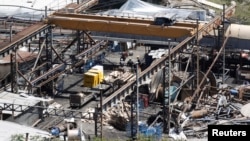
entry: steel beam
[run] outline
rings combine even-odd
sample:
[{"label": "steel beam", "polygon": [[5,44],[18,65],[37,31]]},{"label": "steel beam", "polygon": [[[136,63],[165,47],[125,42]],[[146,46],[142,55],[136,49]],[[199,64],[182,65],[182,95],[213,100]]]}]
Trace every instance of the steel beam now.
[{"label": "steel beam", "polygon": [[78,30],[97,31],[106,32],[119,33],[132,34],[146,36],[166,37],[171,38],[177,38],[185,36],[189,36],[193,34],[196,30],[196,28],[197,28],[195,24],[185,23],[177,23],[171,26],[167,26],[155,25],[154,26],[153,21],[146,21],[141,20],[131,19],[112,17],[106,17],[91,15],[92,16],[85,15],[75,14],[77,15],[67,14],[56,14],[49,17],[48,18],[48,23],[50,24],[54,24],[60,27],[67,29]]}]

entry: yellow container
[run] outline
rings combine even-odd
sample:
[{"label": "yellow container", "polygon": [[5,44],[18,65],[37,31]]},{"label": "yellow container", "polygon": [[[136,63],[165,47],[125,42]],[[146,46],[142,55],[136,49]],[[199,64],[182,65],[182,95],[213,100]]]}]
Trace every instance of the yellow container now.
[{"label": "yellow container", "polygon": [[99,78],[98,84],[99,84],[103,81],[104,77],[103,79],[104,75],[103,77],[103,72],[99,71],[101,70],[94,69],[91,69],[87,71],[89,72],[98,74],[98,78]]},{"label": "yellow container", "polygon": [[83,83],[85,84],[82,84],[86,87],[88,87],[92,88],[97,86],[99,81],[99,78],[97,73],[86,72],[85,74],[84,72],[84,82]]}]

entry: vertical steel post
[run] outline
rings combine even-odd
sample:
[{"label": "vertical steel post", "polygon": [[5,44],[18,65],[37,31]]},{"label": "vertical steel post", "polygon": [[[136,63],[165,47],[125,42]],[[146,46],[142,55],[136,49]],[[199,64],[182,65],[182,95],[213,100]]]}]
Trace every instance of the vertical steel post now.
[{"label": "vertical steel post", "polygon": [[26,133],[25,140],[26,141],[30,140],[29,139],[29,133]]},{"label": "vertical steel post", "polygon": [[[45,35],[45,41],[46,55],[46,59],[48,60],[45,60],[49,62],[49,57],[50,59],[49,54],[48,45],[49,47],[48,42],[48,36],[49,36],[47,32]],[[48,71],[50,68],[49,64],[47,62],[46,64],[46,70]]]},{"label": "vertical steel post", "polygon": [[0,120],[3,120],[2,107],[0,107]]},{"label": "vertical steel post", "polygon": [[137,105],[137,108],[136,106],[137,111],[136,116],[137,114],[137,125],[136,123],[137,129],[136,131],[137,135],[137,140],[139,137],[139,79],[138,81],[139,77],[138,74],[139,76],[138,68],[139,62],[137,62],[136,65],[136,89],[137,103],[136,101]]},{"label": "vertical steel post", "polygon": [[[170,127],[171,113],[170,107],[171,95],[170,87],[171,85],[171,61],[170,50],[171,52],[170,43],[170,39],[168,39],[168,48],[169,46],[168,51],[168,74],[169,72],[168,77],[168,133],[170,131]],[[164,94],[166,93],[164,92],[163,92]]]},{"label": "vertical steel post", "polygon": [[134,92],[132,92],[131,95],[131,124],[130,122],[131,130],[131,139],[134,140],[133,133],[133,119],[134,121],[133,114],[133,109],[134,99],[133,101],[134,97],[133,99],[134,95]]},{"label": "vertical steel post", "polygon": [[[222,41],[224,42],[225,27],[225,4],[223,4],[223,10],[222,25]],[[223,49],[223,68],[222,81],[223,85],[225,82],[225,51],[226,45]]]},{"label": "vertical steel post", "polygon": [[[78,55],[81,51],[80,46],[81,48],[81,37],[80,39],[81,34],[79,30],[78,29],[76,35],[77,33],[77,53]],[[81,65],[78,69],[79,72],[81,72]],[[80,58],[75,58],[78,59]]]},{"label": "vertical steel post", "polygon": [[[13,57],[13,53],[10,53],[10,62],[11,60],[10,65],[11,74],[14,74],[14,68]],[[14,75],[10,75],[11,79],[11,91],[13,94],[14,90]]]},{"label": "vertical steel post", "polygon": [[95,128],[95,135],[97,138],[98,134],[98,125],[97,127],[98,123],[98,107],[95,108],[94,116],[95,126],[94,124]]},{"label": "vertical steel post", "polygon": [[166,79],[166,63],[163,69],[163,132],[166,132],[167,127],[166,118],[167,120],[166,115],[166,100],[165,102],[166,98],[165,93],[166,81],[165,83]]},{"label": "vertical steel post", "polygon": [[198,44],[198,40],[199,34],[198,29],[199,31],[199,19],[196,19],[196,27],[197,25],[196,31],[197,29],[196,34],[196,44]]},{"label": "vertical steel post", "polygon": [[196,45],[197,51],[196,56],[197,64],[196,68],[197,66],[196,70],[197,68],[197,74],[196,72],[197,78],[197,83],[196,81],[197,85],[196,83],[198,91],[200,89],[199,86],[199,70],[200,72],[199,63],[199,41],[198,40],[199,36],[198,29],[199,28],[198,25],[199,27],[198,18],[196,21],[197,29],[196,34],[197,32],[196,37]]},{"label": "vertical steel post", "polygon": [[101,126],[100,124],[101,128],[100,126],[101,130],[100,137],[101,137],[101,141],[102,141],[103,137],[103,114],[102,116],[103,112],[103,109],[102,104],[103,106],[102,102],[103,104],[103,91],[101,87],[100,92],[100,110],[101,122]]},{"label": "vertical steel post", "polygon": [[10,25],[10,42],[12,42],[12,22]]}]

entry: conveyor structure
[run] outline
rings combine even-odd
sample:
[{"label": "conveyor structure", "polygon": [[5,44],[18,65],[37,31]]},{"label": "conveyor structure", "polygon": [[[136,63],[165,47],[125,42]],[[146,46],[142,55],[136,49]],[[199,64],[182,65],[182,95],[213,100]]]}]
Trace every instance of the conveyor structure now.
[{"label": "conveyor structure", "polygon": [[[153,20],[146,19],[130,18],[117,17],[113,16],[101,15],[77,14],[54,13],[53,15],[49,16],[46,22],[50,24],[54,24],[62,28],[69,29],[77,30],[94,31],[112,33],[129,34],[136,35],[149,36],[153,36],[167,38],[177,38],[191,36],[195,34],[197,30],[202,28],[207,23],[199,23],[198,25],[196,21],[192,22],[177,22],[170,26],[165,26],[155,25]],[[212,30],[216,27],[221,24],[221,19],[216,19],[211,23],[210,21],[208,28],[202,32],[207,33]],[[235,9],[235,3],[233,6],[226,9],[224,17],[227,18],[231,17],[234,13]]]},{"label": "conveyor structure", "polygon": [[[46,78],[50,75],[55,75],[49,79],[50,81],[58,77],[60,73],[55,74],[55,72],[59,72],[57,71],[64,66],[66,62],[61,59],[58,55],[57,51],[53,48],[51,43],[51,39],[53,35],[52,30],[52,26],[43,22],[36,22],[34,24],[13,36],[11,41],[6,41],[1,43],[0,46],[0,57],[4,57],[12,53],[14,57],[15,51],[24,46],[29,46],[30,48],[30,43],[34,40],[39,38],[39,50],[40,52],[45,50],[51,50],[51,52],[54,52],[61,61],[59,65],[56,68],[52,69],[47,68],[48,72],[46,72],[42,75],[32,80],[30,80],[23,75],[19,70],[16,70],[27,82],[30,86],[35,87],[40,87],[48,82],[50,82]],[[76,4],[77,3],[71,3],[64,8],[65,9],[71,9],[75,13],[81,12],[90,8],[98,3],[98,0],[85,0],[80,3]],[[30,72],[27,72],[27,74],[31,74],[38,70],[43,69],[46,64],[48,68],[48,63],[52,63],[51,62],[47,60],[49,62],[43,62],[43,64],[39,65],[36,64]],[[88,51],[90,51],[90,53],[86,52],[87,51],[81,53],[79,52],[78,51],[79,55],[75,57],[82,57],[80,56],[86,55],[88,56],[96,52],[94,47]],[[72,41],[73,43],[77,42],[82,34],[79,32],[77,40]],[[42,82],[41,82],[41,80],[45,78],[48,81]],[[3,83],[4,87],[8,85],[9,84],[4,84]],[[36,83],[39,81],[42,83],[40,84]],[[45,38],[45,42],[41,41]],[[13,58],[12,62],[15,62],[14,58]],[[11,79],[13,79],[15,75],[13,75]],[[43,50],[43,46],[45,49]],[[64,12],[63,9],[62,12]],[[87,34],[86,32],[85,35]]]},{"label": "conveyor structure", "polygon": [[[227,18],[231,17],[235,10],[235,5],[230,6],[232,7],[227,8],[223,14],[214,18],[213,20],[206,24],[188,23],[176,23],[172,26],[163,26],[153,25],[153,21],[142,19],[132,19],[117,17],[105,17],[93,15],[77,14],[54,13],[54,14],[48,17],[48,24],[54,24],[63,28],[89,31],[93,30],[97,31],[114,32],[120,33],[139,34],[143,36],[148,36],[146,35],[155,36],[166,38],[170,37],[171,38],[187,36],[187,38],[181,42],[181,43],[171,50],[171,58],[174,58],[177,53],[185,48],[190,42],[196,38],[196,33],[200,34],[208,32],[222,23],[222,17]],[[65,62],[63,62],[53,69],[48,70],[48,71],[34,79],[29,82],[28,81],[29,85],[36,87],[36,85],[41,86],[54,79],[60,75],[63,71],[59,73],[54,74],[55,71],[63,66]],[[148,77],[163,66],[168,57],[166,54],[163,58],[158,60],[158,61],[142,72],[140,74],[139,78],[140,82],[147,77]],[[116,92],[106,99],[104,101],[102,106],[107,107],[111,104],[112,99],[116,97],[121,97],[117,95],[122,95],[128,92],[132,87],[135,82],[128,82]],[[87,50],[77,55],[77,58],[88,54],[89,50]],[[101,43],[89,49],[90,50],[97,50],[94,48],[99,48]],[[42,29],[50,30],[46,25],[42,25]],[[49,75],[51,79],[46,79]],[[30,34],[22,38],[30,36]],[[47,81],[40,81],[44,79]],[[41,28],[37,28],[40,30]]]},{"label": "conveyor structure", "polygon": [[[223,14],[216,17],[208,23],[204,24],[193,22],[195,23],[182,23],[178,22],[171,26],[165,26],[153,25],[153,21],[140,19],[129,19],[118,17],[105,17],[93,15],[75,14],[56,13],[48,17],[47,22],[48,24],[52,24],[63,28],[75,30],[94,31],[110,32],[130,34],[135,34],[145,36],[155,36],[164,38],[172,38],[187,37],[183,41],[170,51],[170,55],[166,54],[165,55],[143,71],[139,73],[138,80],[140,84],[145,80],[150,77],[156,72],[161,69],[166,65],[166,62],[170,57],[172,61],[177,55],[180,52],[192,43],[192,41],[196,39],[198,35],[205,34],[222,24],[224,19],[231,17],[234,13],[236,5],[232,5],[223,12]],[[104,99],[100,105],[97,105],[104,110],[121,100],[124,96],[130,93],[134,88],[136,81],[135,79],[132,79],[108,97]],[[60,75],[54,73],[58,67],[59,69],[64,63],[60,64],[54,69],[49,70],[43,74],[34,79],[28,83],[33,86],[36,85],[41,86],[49,82]],[[99,47],[103,44],[103,40],[92,47],[78,54],[76,57],[81,57],[86,54],[87,56],[92,54],[92,50],[97,51]],[[0,110],[8,110],[12,111],[17,110],[12,108],[13,104],[7,104]],[[73,116],[74,111],[67,111],[68,115],[72,114]],[[62,110],[62,113],[65,113],[65,110]],[[44,81],[40,81],[43,79],[47,79]],[[50,76],[49,80],[46,78]],[[56,112],[55,115],[59,115]],[[65,116],[64,114],[61,116]],[[81,116],[78,118],[82,118]],[[78,111],[75,112],[78,113]]]},{"label": "conveyor structure", "polygon": [[[135,85],[136,81],[134,78],[134,81],[129,82],[115,92],[103,101],[102,105],[98,105],[101,107],[105,110],[107,110],[107,108],[111,106],[118,101],[127,94],[129,94],[133,89]],[[139,76],[138,80],[140,84],[145,80],[151,76],[156,72],[161,69],[165,66],[166,62],[169,58],[168,54],[165,54],[164,57],[163,57],[158,60],[153,64],[140,73]],[[217,16],[212,20],[208,23],[201,27],[203,28],[199,29],[198,34],[206,33],[207,31],[211,30],[212,27],[219,26],[221,25],[223,19],[223,15],[228,18],[234,14],[235,8],[236,5],[232,5],[232,6],[225,10],[224,14]],[[177,55],[177,54],[187,47],[189,44],[190,46],[190,42],[196,38],[196,34],[193,35],[189,37],[188,37],[175,47],[176,48],[171,49],[170,53],[170,57],[172,61]]]},{"label": "conveyor structure", "polygon": [[197,27],[196,23],[176,23],[172,26],[164,26],[154,25],[154,21],[150,20],[136,19],[131,19],[118,17],[106,16],[95,15],[77,14],[70,14],[56,13],[52,16],[48,17],[48,23],[50,24],[54,24],[60,27],[68,29],[79,30],[95,31],[106,32],[120,33],[140,35],[147,36],[155,36],[162,37],[177,38],[182,37],[189,36],[195,33]]},{"label": "conveyor structure", "polygon": [[[172,26],[161,26],[153,25],[153,21],[141,19],[132,19],[117,17],[99,16],[95,15],[73,14],[68,14],[56,13],[48,18],[48,23],[53,24],[60,27],[68,29],[81,30],[108,32],[122,33],[129,34],[135,34],[145,36],[156,36],[165,38],[169,38],[188,37],[184,40],[174,48],[171,51],[170,55],[173,60],[177,53],[185,49],[188,44],[197,38],[197,35],[206,34],[215,28],[218,28],[223,22],[224,18],[230,18],[234,14],[236,5],[232,3],[232,5],[223,11],[223,14],[216,17],[208,23],[204,24],[190,23],[176,23]],[[104,109],[110,106],[126,94],[128,94],[133,88],[135,81],[131,81],[126,84],[115,92],[109,97],[103,101],[102,106]],[[158,60],[148,68],[139,74],[139,79],[140,83],[159,69],[162,69],[162,66],[164,66],[166,61],[169,57],[166,54],[164,57]]]}]

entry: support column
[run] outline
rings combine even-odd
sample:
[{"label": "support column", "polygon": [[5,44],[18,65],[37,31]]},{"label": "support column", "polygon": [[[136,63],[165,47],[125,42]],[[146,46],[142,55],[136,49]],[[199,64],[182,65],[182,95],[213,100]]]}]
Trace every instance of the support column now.
[{"label": "support column", "polygon": [[[223,4],[223,10],[222,25],[222,40],[224,44],[225,32],[225,4]],[[223,50],[223,68],[222,72],[223,71],[222,78],[222,82],[224,85],[225,81],[225,60],[226,62],[225,57],[225,51],[226,45]]]},{"label": "support column", "polygon": [[[76,35],[77,33],[77,53],[78,55],[81,51],[81,34],[79,30],[78,29]],[[79,72],[81,72],[81,66],[79,66],[78,69]],[[76,58],[77,60],[80,58]]]},{"label": "support column", "polygon": [[11,74],[13,75],[10,75],[11,79],[11,91],[13,94],[14,90],[14,80],[15,82],[14,78],[15,72],[14,74],[14,69],[13,56],[14,58],[13,53],[11,53],[10,56],[11,63],[10,66]]},{"label": "support column", "polygon": [[[171,83],[171,58],[170,54],[171,50],[170,43],[170,39],[168,39],[168,48],[169,46],[168,53],[168,134],[170,130],[171,111],[170,107],[171,99],[171,93],[170,89]],[[165,92],[162,93],[165,95]]]}]

